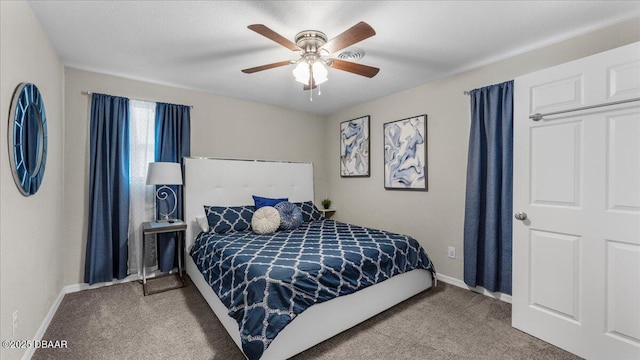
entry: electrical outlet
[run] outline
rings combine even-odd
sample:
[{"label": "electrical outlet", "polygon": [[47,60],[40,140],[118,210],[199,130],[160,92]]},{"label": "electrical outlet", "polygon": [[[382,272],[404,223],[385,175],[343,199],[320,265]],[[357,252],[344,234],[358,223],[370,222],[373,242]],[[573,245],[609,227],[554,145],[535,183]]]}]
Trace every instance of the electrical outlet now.
[{"label": "electrical outlet", "polygon": [[18,312],[16,309],[13,313],[13,325],[12,330],[13,336],[15,336],[17,332],[18,328]]},{"label": "electrical outlet", "polygon": [[448,257],[452,259],[455,259],[456,257],[456,248],[451,246],[449,246],[448,249]]}]

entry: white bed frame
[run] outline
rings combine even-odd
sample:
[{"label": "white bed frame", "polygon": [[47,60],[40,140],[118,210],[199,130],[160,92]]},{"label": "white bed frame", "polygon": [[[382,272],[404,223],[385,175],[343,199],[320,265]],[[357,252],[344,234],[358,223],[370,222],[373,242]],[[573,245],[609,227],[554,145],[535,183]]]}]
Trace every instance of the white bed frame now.
[{"label": "white bed frame", "polygon": [[[271,197],[288,197],[291,202],[314,200],[313,177],[313,165],[309,163],[279,162],[255,160],[236,160],[188,157],[184,159],[185,182],[184,187],[185,221],[188,225],[185,244],[187,254],[200,230],[195,217],[205,215],[203,205],[236,206],[253,204],[252,195]],[[343,296],[312,306],[298,316],[280,332],[260,359],[271,360],[279,360],[291,357],[331,337],[336,335],[405,300],[431,287],[432,283],[431,273],[425,270],[418,269],[397,276],[349,295]],[[234,319],[227,315],[228,310],[207,283],[190,256],[186,255],[186,269],[190,277],[238,347],[242,349],[238,325]]]}]

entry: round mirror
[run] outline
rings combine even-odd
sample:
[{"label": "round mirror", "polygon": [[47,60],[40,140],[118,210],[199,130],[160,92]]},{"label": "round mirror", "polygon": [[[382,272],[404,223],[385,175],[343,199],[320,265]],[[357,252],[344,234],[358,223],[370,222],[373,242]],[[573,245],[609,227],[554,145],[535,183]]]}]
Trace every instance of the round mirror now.
[{"label": "round mirror", "polygon": [[47,139],[46,114],[41,94],[36,86],[30,83],[21,83],[16,89],[12,102],[8,127],[10,162],[14,179],[18,188],[23,195],[28,196],[35,194],[39,188],[43,179],[46,161]]}]

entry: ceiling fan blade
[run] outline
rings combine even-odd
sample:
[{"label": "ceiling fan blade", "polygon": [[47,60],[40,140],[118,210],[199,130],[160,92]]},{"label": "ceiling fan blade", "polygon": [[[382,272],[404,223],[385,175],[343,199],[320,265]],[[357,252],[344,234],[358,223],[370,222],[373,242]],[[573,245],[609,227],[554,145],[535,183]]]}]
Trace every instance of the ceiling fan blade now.
[{"label": "ceiling fan blade", "polygon": [[259,34],[264,36],[273,41],[293,51],[302,51],[302,49],[294,43],[262,24],[253,24],[248,26],[249,29]]},{"label": "ceiling fan blade", "polygon": [[348,29],[339,35],[330,40],[323,46],[320,48],[327,50],[330,54],[338,51],[359,42],[372,36],[376,34],[375,30],[371,26],[364,22],[359,22],[359,23]]},{"label": "ceiling fan blade", "polygon": [[375,76],[379,72],[379,68],[364,65],[342,60],[336,59],[330,59],[331,63],[332,61],[331,67],[336,69],[345,71],[371,78]]},{"label": "ceiling fan blade", "polygon": [[264,65],[246,69],[243,69],[242,72],[250,74],[251,73],[253,73],[278,67],[279,67],[291,64],[291,61],[287,60],[286,61],[282,61],[274,63]]}]

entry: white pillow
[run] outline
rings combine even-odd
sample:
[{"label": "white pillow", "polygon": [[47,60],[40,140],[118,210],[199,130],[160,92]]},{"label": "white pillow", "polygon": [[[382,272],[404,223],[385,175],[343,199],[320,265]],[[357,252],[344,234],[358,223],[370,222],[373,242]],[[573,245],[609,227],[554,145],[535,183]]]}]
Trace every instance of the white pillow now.
[{"label": "white pillow", "polygon": [[206,216],[196,216],[197,223],[198,223],[203,232],[208,232],[209,230],[209,226],[208,221]]},{"label": "white pillow", "polygon": [[255,211],[251,223],[251,227],[255,234],[266,234],[273,233],[279,228],[281,219],[278,210],[271,206],[263,206]]}]

